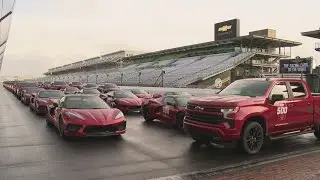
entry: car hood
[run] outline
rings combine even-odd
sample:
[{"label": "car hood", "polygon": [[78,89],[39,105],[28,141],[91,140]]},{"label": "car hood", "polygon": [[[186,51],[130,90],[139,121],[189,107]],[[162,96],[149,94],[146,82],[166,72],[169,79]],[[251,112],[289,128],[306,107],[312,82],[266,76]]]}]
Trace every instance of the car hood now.
[{"label": "car hood", "polygon": [[121,118],[117,120],[115,118],[121,111],[117,109],[69,109],[64,112],[68,112],[74,114],[83,118],[84,119],[83,122],[84,124],[97,125],[106,125],[115,123],[117,121],[121,121],[124,119],[122,118]]},{"label": "car hood", "polygon": [[210,96],[198,98],[194,98],[190,99],[189,104],[199,105],[208,106],[228,107],[233,107],[238,106],[247,102],[246,104],[259,98],[254,98],[247,96],[228,95],[216,95],[214,96]]},{"label": "car hood", "polygon": [[149,94],[136,94],[137,97],[142,98],[151,98],[153,97]]},{"label": "car hood", "polygon": [[142,104],[142,100],[138,98],[120,98],[115,100],[116,104],[123,105],[137,106],[141,106]]}]

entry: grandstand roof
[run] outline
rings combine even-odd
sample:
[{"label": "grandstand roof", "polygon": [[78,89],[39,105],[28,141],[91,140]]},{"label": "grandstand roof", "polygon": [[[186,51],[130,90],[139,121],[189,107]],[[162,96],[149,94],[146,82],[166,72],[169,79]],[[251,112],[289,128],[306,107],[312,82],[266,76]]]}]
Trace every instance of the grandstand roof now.
[{"label": "grandstand roof", "polygon": [[320,29],[318,30],[303,32],[300,34],[303,36],[314,38],[320,39]]},{"label": "grandstand roof", "polygon": [[129,60],[144,58],[149,57],[156,55],[161,55],[166,54],[191,50],[202,48],[212,47],[225,44],[236,44],[240,45],[254,48],[255,47],[267,47],[271,48],[286,47],[292,47],[302,45],[302,43],[293,41],[275,38],[261,36],[253,35],[248,35],[244,36],[236,37],[233,38],[216,41],[212,41],[203,43],[190,45],[174,48],[163,50],[147,53],[134,56],[125,58]]}]

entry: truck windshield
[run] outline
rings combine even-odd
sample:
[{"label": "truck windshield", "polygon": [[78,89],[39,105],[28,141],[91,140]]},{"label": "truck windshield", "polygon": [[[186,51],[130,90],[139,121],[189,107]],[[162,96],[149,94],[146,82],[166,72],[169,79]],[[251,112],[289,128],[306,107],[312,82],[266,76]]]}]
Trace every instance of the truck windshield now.
[{"label": "truck windshield", "polygon": [[255,80],[251,81],[247,80],[239,80],[232,83],[220,92],[217,94],[224,95],[234,95],[247,96],[254,97],[259,96],[263,96],[266,92],[268,88],[272,83],[271,81],[259,81]]}]

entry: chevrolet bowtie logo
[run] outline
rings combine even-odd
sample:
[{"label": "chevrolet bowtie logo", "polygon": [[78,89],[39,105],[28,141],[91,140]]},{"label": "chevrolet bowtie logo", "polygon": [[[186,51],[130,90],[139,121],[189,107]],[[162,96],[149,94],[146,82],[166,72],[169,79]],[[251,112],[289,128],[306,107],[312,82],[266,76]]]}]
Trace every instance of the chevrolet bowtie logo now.
[{"label": "chevrolet bowtie logo", "polygon": [[201,111],[205,109],[199,106],[197,106],[196,105],[195,110]]},{"label": "chevrolet bowtie logo", "polygon": [[218,29],[219,32],[223,32],[227,31],[232,28],[232,25],[228,25],[230,26],[226,25],[221,27]]}]

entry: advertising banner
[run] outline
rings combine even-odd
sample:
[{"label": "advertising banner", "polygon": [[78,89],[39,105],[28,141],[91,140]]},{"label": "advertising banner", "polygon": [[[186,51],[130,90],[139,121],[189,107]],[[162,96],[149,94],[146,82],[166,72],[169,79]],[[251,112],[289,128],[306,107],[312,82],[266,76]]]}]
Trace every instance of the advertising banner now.
[{"label": "advertising banner", "polygon": [[280,72],[280,74],[288,73],[295,74],[309,74],[311,73],[312,65],[312,58],[299,58],[295,59],[286,59],[280,60],[279,66]]},{"label": "advertising banner", "polygon": [[226,21],[218,23],[217,22],[214,26],[215,32],[215,41],[220,40],[236,37],[240,36],[240,20],[238,19],[234,19],[232,20]]}]

